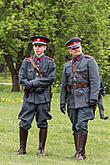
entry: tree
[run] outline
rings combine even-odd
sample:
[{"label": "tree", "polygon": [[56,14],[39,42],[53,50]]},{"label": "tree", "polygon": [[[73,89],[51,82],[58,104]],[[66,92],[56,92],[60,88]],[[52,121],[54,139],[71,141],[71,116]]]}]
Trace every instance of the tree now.
[{"label": "tree", "polygon": [[[68,52],[65,46],[65,42],[72,37],[78,36],[82,39],[83,51],[88,54],[94,56],[97,61],[100,66],[101,64],[100,71],[103,77],[105,77],[105,83],[108,87],[110,80],[110,75],[109,71],[110,71],[109,61],[110,53],[109,48],[110,42],[109,38],[110,28],[109,30],[110,22],[110,18],[109,1],[107,0],[104,1],[100,0],[59,0],[55,1],[51,0],[18,0],[8,1],[4,0],[1,4],[0,14],[1,12],[0,25],[0,32],[1,36],[0,37],[1,53],[4,57],[8,67],[12,75],[13,86],[12,91],[19,91],[18,75],[18,71],[22,61],[26,55],[30,55],[31,49],[31,45],[30,38],[32,35],[39,34],[48,36],[52,40],[47,50],[49,56],[54,57],[55,61],[57,65],[57,69],[56,82],[60,84],[63,67],[64,62],[65,64],[65,57],[68,53]],[[15,79],[18,81],[15,83]]]},{"label": "tree", "polygon": [[[48,34],[52,32],[53,32],[54,28],[52,25],[53,22],[54,24],[54,20],[51,15],[50,17],[48,14],[45,10],[45,6],[38,1],[35,2],[31,0],[29,1],[14,0],[9,2],[3,1],[5,2],[1,4],[1,12],[2,16],[0,24],[0,31],[1,33],[0,42],[2,53],[5,59],[7,65],[11,73],[12,77],[12,91],[19,91],[18,72],[22,61],[25,57],[26,56],[25,52],[31,53],[30,52],[31,48],[29,52],[29,46],[27,49],[27,45],[31,45],[29,40],[32,35],[37,34]],[[46,25],[51,24],[51,27],[50,27]],[[36,12],[36,8],[37,10],[39,12]],[[29,55],[31,54],[27,54],[27,56]],[[41,23],[42,20],[42,25]]]}]

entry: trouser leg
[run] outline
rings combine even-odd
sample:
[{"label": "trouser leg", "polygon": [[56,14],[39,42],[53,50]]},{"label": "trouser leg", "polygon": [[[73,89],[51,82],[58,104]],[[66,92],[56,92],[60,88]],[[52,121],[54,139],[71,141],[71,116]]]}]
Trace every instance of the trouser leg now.
[{"label": "trouser leg", "polygon": [[99,110],[100,118],[106,120],[108,119],[108,116],[104,116],[104,108],[103,107],[99,107]]},{"label": "trouser leg", "polygon": [[99,110],[100,118],[103,118],[104,116],[104,110],[100,108]]},{"label": "trouser leg", "polygon": [[100,118],[104,117],[104,110],[102,102],[102,97],[100,96],[98,100],[98,106],[99,110]]},{"label": "trouser leg", "polygon": [[40,128],[39,133],[39,142],[38,155],[40,156],[44,156],[45,145],[47,136],[47,128]]},{"label": "trouser leg", "polygon": [[28,131],[27,131],[20,127],[19,130],[20,146],[18,151],[18,155],[21,155],[26,154],[26,144],[28,135]]},{"label": "trouser leg", "polygon": [[20,146],[19,151],[18,149],[18,153],[19,155],[26,154],[26,144],[28,135],[28,131],[31,127],[31,124],[33,120],[35,112],[36,105],[31,103],[28,103],[26,97],[23,102],[22,108],[18,116],[18,117],[20,120],[19,127],[20,125],[19,130]]},{"label": "trouser leg", "polygon": [[102,97],[101,95],[98,101],[98,106],[99,110],[100,118],[105,120],[108,119],[108,116],[104,116],[104,109],[102,101]]}]

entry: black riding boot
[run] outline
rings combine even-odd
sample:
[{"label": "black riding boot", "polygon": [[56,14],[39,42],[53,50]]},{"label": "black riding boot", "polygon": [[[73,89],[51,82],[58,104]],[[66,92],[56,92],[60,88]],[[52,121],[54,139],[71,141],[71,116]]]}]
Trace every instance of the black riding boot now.
[{"label": "black riding boot", "polygon": [[44,156],[45,155],[44,150],[45,150],[45,146],[47,135],[47,128],[40,128],[39,135],[39,142],[38,155],[40,156]]},{"label": "black riding boot", "polygon": [[104,116],[104,109],[102,108],[99,109],[100,118],[106,120],[108,119],[108,116]]},{"label": "black riding boot", "polygon": [[19,155],[27,154],[26,153],[26,144],[28,135],[28,131],[27,131],[20,127],[19,132],[20,143],[20,147],[17,153]]}]

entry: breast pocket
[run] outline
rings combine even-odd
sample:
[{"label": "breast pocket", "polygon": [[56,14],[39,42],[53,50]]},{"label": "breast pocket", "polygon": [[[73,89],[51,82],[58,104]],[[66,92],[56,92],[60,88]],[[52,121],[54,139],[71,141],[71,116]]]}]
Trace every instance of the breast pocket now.
[{"label": "breast pocket", "polygon": [[78,77],[81,79],[88,79],[88,70],[87,66],[83,68],[79,68],[77,71]]},{"label": "breast pocket", "polygon": [[66,75],[68,83],[69,82],[71,82],[72,78],[73,74],[72,76],[72,72],[71,68],[68,68],[66,71]]},{"label": "breast pocket", "polygon": [[28,69],[28,74],[27,72],[28,78],[28,80],[31,80],[35,78],[35,72],[34,68],[30,68],[32,69]]}]

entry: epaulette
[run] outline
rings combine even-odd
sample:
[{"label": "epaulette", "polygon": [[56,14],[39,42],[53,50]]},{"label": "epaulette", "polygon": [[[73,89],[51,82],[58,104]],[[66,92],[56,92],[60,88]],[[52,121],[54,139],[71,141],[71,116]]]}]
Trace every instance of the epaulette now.
[{"label": "epaulette", "polygon": [[31,60],[29,59],[33,57],[31,56],[29,57],[25,57],[25,59],[23,60],[29,61]]},{"label": "epaulette", "polygon": [[69,64],[72,63],[72,60],[70,60],[65,63],[65,64]]},{"label": "epaulette", "polygon": [[29,60],[29,58],[27,57],[23,60]]},{"label": "epaulette", "polygon": [[26,63],[30,63],[30,62],[29,58],[25,58],[24,61]]},{"label": "epaulette", "polygon": [[88,55],[84,55],[85,58],[94,58],[92,56]]},{"label": "epaulette", "polygon": [[65,63],[66,70],[68,67],[71,67],[72,60],[71,60]]},{"label": "epaulette", "polygon": [[45,55],[46,59],[53,61],[54,61],[54,59],[49,57],[50,56],[46,56]]}]

